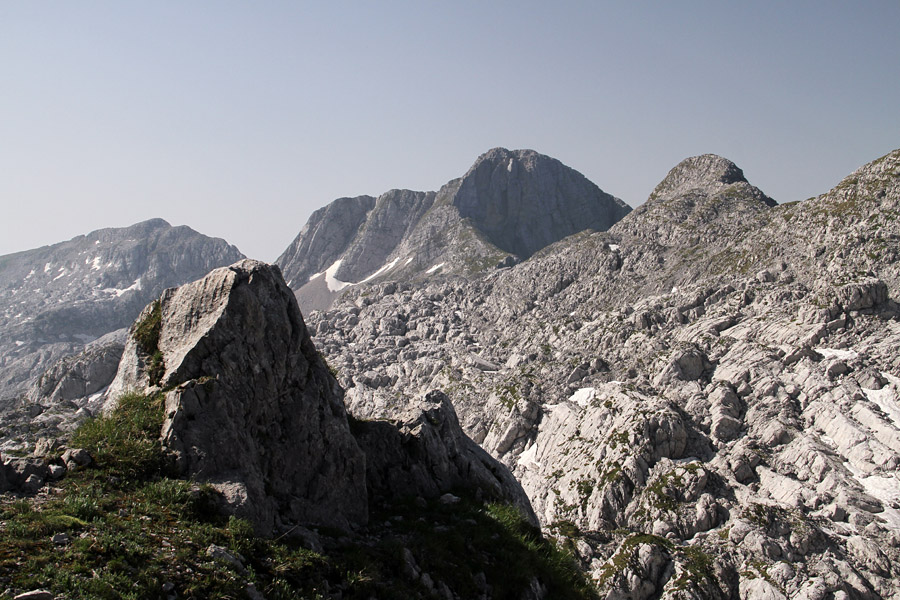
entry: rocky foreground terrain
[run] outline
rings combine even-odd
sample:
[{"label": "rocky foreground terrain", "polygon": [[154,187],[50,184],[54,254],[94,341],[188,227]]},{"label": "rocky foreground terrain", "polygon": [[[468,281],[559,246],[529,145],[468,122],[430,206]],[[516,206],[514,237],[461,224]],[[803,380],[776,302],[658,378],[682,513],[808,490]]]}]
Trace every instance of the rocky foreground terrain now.
[{"label": "rocky foreground terrain", "polygon": [[[576,230],[511,227],[490,229],[498,214],[507,225],[540,217],[540,197],[562,181],[582,181],[558,167],[545,168],[539,154],[496,150],[485,155],[448,195],[393,191],[380,198],[341,199],[314,216],[279,262],[305,313],[302,318],[276,269],[246,261],[173,291],[146,307],[126,339],[116,381],[103,400],[112,413],[120,392],[136,388],[148,397],[164,391],[164,409],[150,436],[161,441],[170,475],[210,483],[221,508],[246,520],[265,536],[294,531],[302,548],[347,547],[327,528],[347,528],[370,549],[389,538],[400,559],[377,570],[388,587],[365,587],[373,597],[390,597],[390,581],[403,586],[405,597],[576,597],[582,587],[562,588],[535,562],[517,588],[502,588],[495,571],[465,570],[449,557],[470,554],[487,566],[499,558],[487,548],[462,546],[447,554],[400,525],[421,519],[447,536],[490,528],[486,498],[510,504],[571,553],[601,598],[900,599],[900,351],[900,149],[864,166],[819,197],[779,206],[724,158],[708,155],[687,159],[670,171],[641,208]],[[84,456],[31,433],[19,447],[46,457],[7,463],[5,479],[15,493],[42,493],[44,481],[79,471]],[[447,494],[474,498],[471,512],[447,514],[433,503]],[[333,597],[352,597],[360,588],[346,578],[323,576]],[[85,396],[61,407],[36,390],[33,399],[67,415],[90,402]],[[431,268],[468,255],[478,257],[476,268]],[[396,498],[415,499],[416,518],[396,507],[385,522],[383,508],[404,504]],[[113,362],[113,355],[79,357],[80,370]],[[267,597],[277,597],[278,574],[259,580]],[[250,598],[259,592],[244,575],[239,590]],[[277,573],[271,562],[253,564],[262,573]],[[456,581],[440,564],[466,572]],[[156,323],[149,341],[140,324]],[[532,178],[512,178],[520,167]]]},{"label": "rocky foreground terrain", "polygon": [[309,315],[315,343],[340,374],[350,412],[357,418],[383,419],[421,391],[438,388],[449,393],[467,434],[515,471],[545,529],[575,543],[583,565],[606,598],[900,598],[896,570],[900,553],[900,324],[896,299],[900,290],[900,150],[859,169],[823,196],[779,207],[749,182],[732,162],[711,155],[687,159],[670,172],[645,204],[605,232],[575,235],[547,248],[522,264],[472,280],[448,279],[423,283],[398,281],[347,292],[330,310]]}]

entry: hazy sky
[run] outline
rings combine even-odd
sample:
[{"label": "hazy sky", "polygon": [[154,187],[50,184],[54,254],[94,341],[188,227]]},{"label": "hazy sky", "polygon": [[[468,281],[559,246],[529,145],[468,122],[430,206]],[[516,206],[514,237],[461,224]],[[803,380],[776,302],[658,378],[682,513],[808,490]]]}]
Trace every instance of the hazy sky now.
[{"label": "hazy sky", "polygon": [[685,157],[713,151],[738,163],[750,181],[782,203],[824,193],[850,171],[900,146],[900,1],[759,1],[473,2],[130,1],[0,2],[0,254],[33,248],[94,230],[159,217],[229,241],[252,257],[272,261],[287,247],[313,210],[340,196],[379,194],[392,188],[431,190],[464,173],[479,155],[492,147],[531,148],[560,160],[633,206],[641,204],[667,171]]}]

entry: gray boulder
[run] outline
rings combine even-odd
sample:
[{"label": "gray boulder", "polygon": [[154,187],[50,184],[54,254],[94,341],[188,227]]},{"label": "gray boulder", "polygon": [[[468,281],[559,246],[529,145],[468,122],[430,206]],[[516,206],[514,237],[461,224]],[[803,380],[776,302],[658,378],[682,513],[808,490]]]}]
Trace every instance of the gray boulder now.
[{"label": "gray boulder", "polygon": [[401,497],[449,498],[454,501],[449,492],[465,490],[477,497],[501,500],[514,504],[534,525],[538,523],[525,493],[510,471],[464,434],[451,401],[442,391],[431,391],[421,401],[405,408],[392,420],[354,421],[354,432],[366,455],[367,478],[370,494],[377,499],[388,501]]},{"label": "gray boulder", "polygon": [[[290,522],[346,527],[367,522],[364,456],[349,430],[339,388],[311,342],[298,306],[277,267],[246,259],[231,266],[215,270],[203,279],[165,292],[157,303],[149,305],[132,328],[106,410],[115,407],[116,394],[130,389],[151,390],[156,382],[167,391],[162,437],[179,473],[212,483],[222,491],[231,511],[252,521],[261,533],[271,533],[277,525]],[[158,353],[137,338],[143,324],[152,317],[158,311]]]}]

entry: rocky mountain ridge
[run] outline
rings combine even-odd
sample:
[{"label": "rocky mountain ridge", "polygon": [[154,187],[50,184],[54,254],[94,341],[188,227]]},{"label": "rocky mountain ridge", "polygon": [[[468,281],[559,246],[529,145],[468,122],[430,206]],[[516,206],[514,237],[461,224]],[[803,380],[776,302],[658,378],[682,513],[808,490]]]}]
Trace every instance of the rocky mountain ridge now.
[{"label": "rocky mountain ridge", "polygon": [[[900,357],[900,270],[900,149],[858,169],[826,194],[798,203],[776,205],[728,160],[710,155],[687,159],[670,171],[645,204],[605,231],[577,233],[546,246],[521,263],[462,274],[436,270],[433,277],[361,281],[346,287],[330,309],[305,315],[314,344],[335,371],[358,443],[382,457],[366,477],[367,490],[432,489],[430,482],[493,472],[476,449],[451,468],[430,468],[428,477],[410,480],[414,457],[429,456],[428,465],[444,465],[454,456],[463,432],[514,473],[545,532],[571,547],[603,598],[897,598],[896,565],[900,556]],[[136,354],[123,365],[147,384],[155,370],[152,353]],[[360,223],[378,202],[365,198],[346,201],[359,208]],[[302,246],[312,253],[327,227]],[[179,360],[164,359],[160,383]],[[413,206],[428,199],[413,194],[404,198]],[[423,451],[424,440],[441,440]],[[464,597],[450,588],[444,597]]]},{"label": "rocky mountain ridge", "polygon": [[[35,418],[41,411],[40,406],[69,401],[101,391],[112,381],[125,332],[112,333],[128,326],[148,302],[164,289],[201,277],[213,268],[232,263],[243,256],[236,248],[219,239],[210,238],[183,226],[174,228],[160,218],[123,228],[102,229],[54,245],[0,257],[0,356],[0,410],[26,411],[22,418]],[[16,419],[11,414],[5,414],[6,426]],[[77,364],[86,367],[78,373]]]},{"label": "rocky mountain ridge", "polygon": [[897,248],[900,207],[900,150],[864,166],[817,199],[780,206],[745,181],[737,166],[716,156],[690,158],[670,172],[647,203],[605,232],[576,235],[551,246],[521,264],[476,278],[382,285],[348,293],[329,311],[309,315],[315,342],[341,375],[350,414],[372,418],[423,389],[443,388],[454,401],[467,434],[512,468],[522,483],[544,527],[573,539],[604,597],[876,598],[897,596],[892,567],[900,555],[897,521],[900,493],[897,473],[900,403]]},{"label": "rocky mountain ridge", "polygon": [[463,177],[449,182],[437,192],[390,191],[375,199],[369,196],[340,199],[314,213],[295,240],[277,261],[306,311],[327,307],[346,288],[362,283],[426,278],[436,273],[470,275],[501,264],[512,264],[563,238],[586,229],[605,230],[631,210],[624,202],[607,194],[576,171],[551,158],[529,150],[510,151],[499,147],[482,155]]}]

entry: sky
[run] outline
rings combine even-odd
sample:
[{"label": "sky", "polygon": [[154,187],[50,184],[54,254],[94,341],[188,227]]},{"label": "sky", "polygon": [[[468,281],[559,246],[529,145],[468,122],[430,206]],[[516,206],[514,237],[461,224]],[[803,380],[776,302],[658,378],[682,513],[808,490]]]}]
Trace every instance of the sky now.
[{"label": "sky", "polygon": [[395,187],[430,191],[465,173],[479,155],[494,147],[530,148],[558,159],[632,206],[640,205],[669,170],[686,157],[711,152],[733,159],[752,183],[782,203],[824,193],[856,168],[900,146],[900,4],[897,0],[835,1],[529,1],[377,2],[84,0],[0,3],[0,255],[51,244],[104,227],[122,227],[156,216],[229,241],[250,257],[273,262],[299,232],[312,211],[341,196],[378,195]]}]

